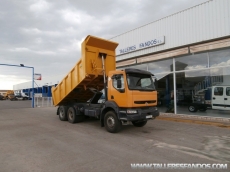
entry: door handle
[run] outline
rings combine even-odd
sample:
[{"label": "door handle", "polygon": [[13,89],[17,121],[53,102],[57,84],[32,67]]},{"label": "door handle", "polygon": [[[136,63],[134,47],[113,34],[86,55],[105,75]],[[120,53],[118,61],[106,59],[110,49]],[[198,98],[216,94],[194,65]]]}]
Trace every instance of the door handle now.
[{"label": "door handle", "polygon": [[224,98],[224,100],[227,100],[227,98]]},{"label": "door handle", "polygon": [[217,98],[213,97],[214,100]]},{"label": "door handle", "polygon": [[111,95],[111,99],[114,99],[114,97],[115,96]]}]

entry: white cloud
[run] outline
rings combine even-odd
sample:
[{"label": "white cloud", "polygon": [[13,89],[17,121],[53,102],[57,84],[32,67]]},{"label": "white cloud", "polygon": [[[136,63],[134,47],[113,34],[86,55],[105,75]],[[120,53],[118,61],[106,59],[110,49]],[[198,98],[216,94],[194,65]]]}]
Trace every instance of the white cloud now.
[{"label": "white cloud", "polygon": [[226,61],[228,62],[221,62],[217,64],[212,65],[212,67],[216,67],[223,66],[230,65],[230,60]]},{"label": "white cloud", "polygon": [[93,20],[94,18],[94,17],[89,15],[85,12],[78,10],[73,10],[75,11],[68,9],[64,9],[66,10],[61,10],[60,12],[62,17],[64,20],[65,21],[71,24],[78,25],[84,23],[82,22],[87,23],[88,23],[88,22]]},{"label": "white cloud", "polygon": [[19,48],[9,49],[9,51],[18,52],[25,52],[32,51],[30,49],[22,47],[23,48]]},{"label": "white cloud", "polygon": [[[113,14],[103,16],[99,18],[97,18],[83,11],[66,9],[65,10],[61,10],[59,13],[61,14],[61,18],[66,22],[72,26],[67,28],[66,31],[66,33],[73,34],[79,34],[84,32],[87,30],[92,33],[93,32],[100,32],[107,28],[112,26],[115,23],[111,23],[111,22],[115,16],[113,18]],[[133,19],[123,16],[117,19],[120,22],[134,21]]]},{"label": "white cloud", "polygon": [[32,35],[40,35],[54,37],[58,37],[63,36],[63,33],[59,31],[47,31],[41,30],[37,28],[22,28],[20,29],[22,33],[24,33]]},{"label": "white cloud", "polygon": [[72,27],[69,27],[65,29],[66,32],[70,34],[76,34],[77,30]]},{"label": "white cloud", "polygon": [[76,39],[72,41],[72,44],[73,48],[77,47],[79,51],[80,49],[81,51],[81,45],[85,38],[80,39],[82,40],[76,40]]},{"label": "white cloud", "polygon": [[185,68],[187,70],[200,69],[206,68],[206,66],[202,65],[196,65],[192,66],[189,66]]},{"label": "white cloud", "polygon": [[34,42],[37,44],[42,44],[43,43],[43,39],[41,38],[36,38]]},{"label": "white cloud", "polygon": [[33,12],[43,12],[48,10],[49,8],[50,10],[50,4],[44,0],[36,0],[34,1],[35,3],[31,5],[30,5],[29,9]]},{"label": "white cloud", "polygon": [[69,46],[63,46],[57,50],[60,52],[65,53],[76,51],[81,51],[81,43],[83,42],[84,38],[80,39],[82,40],[74,39],[72,39],[68,42],[71,42],[67,45]]},{"label": "white cloud", "polygon": [[22,82],[27,82],[30,80],[24,79],[23,79],[15,75],[0,75],[0,89],[5,90],[11,90],[13,89],[13,85],[15,84],[24,83]]},{"label": "white cloud", "polygon": [[32,51],[32,52],[43,55],[56,55],[58,53],[51,51]]},{"label": "white cloud", "polygon": [[57,52],[49,51],[43,51],[45,50],[41,51],[31,50],[32,49],[21,47],[23,48],[19,47],[21,48],[17,48],[9,49],[9,51],[14,52],[27,52],[39,54],[44,55],[55,55],[56,53]]}]

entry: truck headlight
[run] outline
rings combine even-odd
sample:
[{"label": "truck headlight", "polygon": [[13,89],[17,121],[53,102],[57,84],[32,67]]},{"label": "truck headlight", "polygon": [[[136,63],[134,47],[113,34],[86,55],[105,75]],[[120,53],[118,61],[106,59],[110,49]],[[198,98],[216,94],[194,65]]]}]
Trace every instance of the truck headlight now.
[{"label": "truck headlight", "polygon": [[127,110],[127,114],[136,114],[137,112],[137,110]]}]

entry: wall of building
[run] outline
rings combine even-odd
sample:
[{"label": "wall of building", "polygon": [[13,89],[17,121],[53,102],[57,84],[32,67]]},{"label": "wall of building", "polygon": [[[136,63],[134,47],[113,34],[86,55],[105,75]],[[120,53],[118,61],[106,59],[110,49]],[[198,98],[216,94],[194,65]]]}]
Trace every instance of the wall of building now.
[{"label": "wall of building", "polygon": [[[158,20],[154,22],[148,24],[112,38],[111,40],[120,43],[116,51],[117,57],[117,61],[123,60],[135,57],[167,50],[203,42],[222,38],[230,35],[230,0],[211,0],[206,2],[177,13]],[[156,46],[147,46],[149,41],[153,43],[155,39],[161,41],[162,36],[164,36],[164,43]],[[142,43],[147,45],[143,48],[139,48]]]}]

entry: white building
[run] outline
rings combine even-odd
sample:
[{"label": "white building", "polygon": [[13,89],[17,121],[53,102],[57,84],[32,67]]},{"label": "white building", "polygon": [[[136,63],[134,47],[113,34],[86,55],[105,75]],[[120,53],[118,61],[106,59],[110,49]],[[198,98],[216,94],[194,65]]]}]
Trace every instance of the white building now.
[{"label": "white building", "polygon": [[[194,95],[196,95],[202,90],[206,90],[215,85],[226,85],[230,87],[230,0],[211,0],[201,4],[179,12],[130,31],[112,38],[110,40],[120,43],[116,51],[117,57],[117,69],[133,67],[150,71],[158,78],[157,89],[159,93],[159,98],[163,104],[168,105],[170,101],[170,95],[174,94],[177,102],[175,113],[189,113],[186,106],[193,101]],[[159,108],[164,112],[166,108]],[[220,113],[216,111],[212,113]],[[227,106],[230,106],[230,101]]]}]

